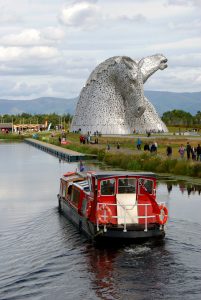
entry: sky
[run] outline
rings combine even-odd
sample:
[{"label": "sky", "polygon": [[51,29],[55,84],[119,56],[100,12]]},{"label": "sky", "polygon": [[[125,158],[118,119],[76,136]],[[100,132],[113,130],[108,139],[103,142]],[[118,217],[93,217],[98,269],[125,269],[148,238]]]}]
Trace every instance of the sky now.
[{"label": "sky", "polygon": [[144,57],[159,53],[163,54],[168,60],[168,68],[157,72],[149,78],[144,88],[148,90],[176,92],[194,92],[201,91],[201,0],[87,0],[83,1],[57,0],[0,0],[0,99],[32,99],[40,97],[53,97],[70,98],[77,97],[93,69],[101,62],[113,56],[128,56],[135,60],[139,60]]}]

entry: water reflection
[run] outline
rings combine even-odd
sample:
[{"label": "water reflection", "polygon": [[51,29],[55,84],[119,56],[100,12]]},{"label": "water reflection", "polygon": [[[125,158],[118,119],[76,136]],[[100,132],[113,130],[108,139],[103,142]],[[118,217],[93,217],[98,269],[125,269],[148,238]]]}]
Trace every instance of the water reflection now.
[{"label": "water reflection", "polygon": [[168,292],[168,283],[170,279],[176,281],[177,274],[182,272],[182,266],[176,262],[173,254],[166,245],[165,241],[161,241],[159,242],[147,242],[142,244],[126,246],[122,246],[118,248],[107,247],[95,247],[89,244],[86,248],[87,259],[86,263],[88,267],[88,271],[92,274],[93,288],[95,291],[98,299],[162,299],[166,299],[164,293],[171,293],[174,298],[174,290]]},{"label": "water reflection", "polygon": [[116,247],[115,249],[104,247],[98,247],[94,245],[90,245],[92,246],[88,246],[86,250],[87,258],[88,271],[93,274],[93,288],[96,292],[98,299],[119,299],[118,294],[119,294],[119,290],[115,283],[115,276],[117,280],[118,273],[115,274],[115,261],[119,255],[119,251]]},{"label": "water reflection", "polygon": [[181,194],[185,194],[186,193],[190,196],[191,194],[196,195],[196,194],[199,195],[201,194],[201,185],[190,183],[188,183],[184,181],[177,181],[173,180],[175,181],[166,181],[168,182],[163,181],[163,184],[166,184],[167,190],[169,194],[171,194],[173,187],[179,187]]}]

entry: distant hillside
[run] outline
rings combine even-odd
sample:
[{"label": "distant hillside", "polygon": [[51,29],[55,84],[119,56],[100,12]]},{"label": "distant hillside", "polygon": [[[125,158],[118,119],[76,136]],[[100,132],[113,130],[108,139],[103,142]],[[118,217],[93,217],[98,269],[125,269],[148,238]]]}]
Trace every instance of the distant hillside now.
[{"label": "distant hillside", "polygon": [[67,99],[62,98],[46,97],[36,98],[38,99],[28,100],[1,100],[0,98],[0,115],[9,114],[17,114],[25,112],[26,113],[36,114],[49,113],[54,113],[61,114],[68,113],[73,114],[76,106],[77,98]]},{"label": "distant hillside", "polygon": [[175,109],[180,109],[190,113],[194,115],[195,114],[199,111],[201,110],[201,92],[185,93],[168,92],[152,91],[145,91],[145,93],[146,97],[150,100],[157,110],[157,111],[161,116],[164,112]]},{"label": "distant hillside", "polygon": [[[73,114],[75,110],[78,98],[67,99],[61,98],[47,97],[44,97],[31,100],[0,100],[0,115],[9,114],[16,114],[24,112],[33,114],[48,113],[52,113],[54,112],[58,114],[68,113]],[[189,112],[194,115],[197,111],[201,110],[201,92],[187,93],[161,92],[159,91],[145,91],[145,95],[153,104],[160,115],[167,111],[175,109],[180,109]]]}]

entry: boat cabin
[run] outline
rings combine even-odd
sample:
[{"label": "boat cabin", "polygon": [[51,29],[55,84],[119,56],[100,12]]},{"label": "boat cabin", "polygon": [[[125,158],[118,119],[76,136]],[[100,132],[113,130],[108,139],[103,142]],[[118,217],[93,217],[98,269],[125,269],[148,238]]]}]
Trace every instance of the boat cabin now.
[{"label": "boat cabin", "polygon": [[148,172],[118,172],[112,171],[100,172],[90,171],[92,172],[80,173],[76,173],[70,172],[64,175],[61,179],[60,190],[60,194],[64,200],[68,202],[72,209],[76,211],[81,216],[86,217],[90,221],[98,225],[117,226],[126,228],[126,226],[136,224],[140,225],[141,224],[147,228],[151,224],[156,223],[156,215],[158,212],[158,205],[156,201],[156,175]]}]

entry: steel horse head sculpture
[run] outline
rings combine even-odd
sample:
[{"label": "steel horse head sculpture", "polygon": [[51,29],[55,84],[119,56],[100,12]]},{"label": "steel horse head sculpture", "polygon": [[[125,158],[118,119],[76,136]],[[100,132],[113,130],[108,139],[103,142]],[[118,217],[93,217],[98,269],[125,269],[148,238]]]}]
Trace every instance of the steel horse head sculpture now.
[{"label": "steel horse head sculpture", "polygon": [[168,131],[165,125],[160,119],[151,103],[144,97],[144,92],[143,85],[150,76],[158,70],[162,70],[167,67],[167,60],[162,54],[157,54],[140,60],[139,62],[135,61],[128,57],[122,56],[118,56],[110,58],[98,65],[91,74],[88,79],[80,94],[75,114],[71,126],[71,131],[78,131],[80,128],[83,133],[97,131],[106,134],[128,134],[132,133],[134,129],[139,132],[144,132],[153,127],[157,130]]}]

